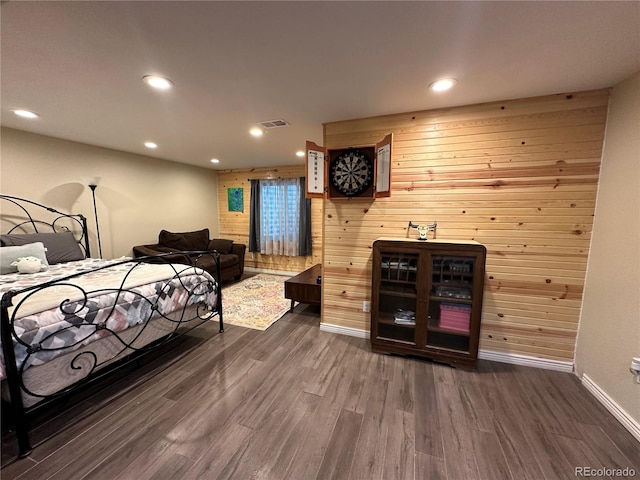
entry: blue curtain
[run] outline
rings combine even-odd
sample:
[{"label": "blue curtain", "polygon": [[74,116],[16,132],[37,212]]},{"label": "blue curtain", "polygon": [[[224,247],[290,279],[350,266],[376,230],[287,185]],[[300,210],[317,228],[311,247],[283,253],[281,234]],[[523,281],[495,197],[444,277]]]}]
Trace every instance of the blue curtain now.
[{"label": "blue curtain", "polygon": [[260,219],[261,215],[260,200],[260,181],[252,178],[251,182],[250,203],[250,216],[249,239],[249,244],[248,248],[250,252],[260,252]]}]

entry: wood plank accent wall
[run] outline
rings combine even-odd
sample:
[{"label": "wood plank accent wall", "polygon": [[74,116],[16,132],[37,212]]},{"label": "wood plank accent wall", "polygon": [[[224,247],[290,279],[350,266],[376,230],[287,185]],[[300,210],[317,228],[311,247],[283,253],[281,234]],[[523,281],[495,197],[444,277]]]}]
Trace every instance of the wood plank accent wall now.
[{"label": "wood plank accent wall", "polygon": [[[270,168],[263,168],[222,170],[218,172],[219,229],[221,238],[233,239],[237,243],[243,243],[248,246],[250,201],[250,179],[294,178],[305,175],[305,165]],[[245,259],[245,267],[260,269],[293,272],[300,272],[316,264],[321,263],[322,253],[322,200],[315,198],[312,202],[312,257],[295,257],[264,255],[247,252]],[[243,188],[244,212],[230,212],[228,209],[227,188]]]},{"label": "wood plank accent wall", "polygon": [[394,133],[391,198],[374,200],[325,200],[324,217],[323,323],[369,330],[370,315],[362,311],[362,301],[370,298],[372,243],[378,237],[414,237],[417,231],[408,229],[408,223],[437,223],[437,239],[476,240],[488,249],[480,349],[565,361],[573,359],[591,235],[608,102],[608,90],[599,90],[329,123],[325,125],[324,145],[329,148],[374,144],[390,132]]}]

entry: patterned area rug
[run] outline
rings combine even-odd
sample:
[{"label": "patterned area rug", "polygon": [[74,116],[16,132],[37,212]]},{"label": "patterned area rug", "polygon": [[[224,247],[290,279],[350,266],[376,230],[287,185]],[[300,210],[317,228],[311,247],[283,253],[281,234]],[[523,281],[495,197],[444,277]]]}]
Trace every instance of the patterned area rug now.
[{"label": "patterned area rug", "polygon": [[289,277],[266,274],[259,274],[222,289],[223,303],[223,319],[224,323],[261,330],[265,330],[284,315],[290,309],[290,300],[284,298],[284,281]]}]

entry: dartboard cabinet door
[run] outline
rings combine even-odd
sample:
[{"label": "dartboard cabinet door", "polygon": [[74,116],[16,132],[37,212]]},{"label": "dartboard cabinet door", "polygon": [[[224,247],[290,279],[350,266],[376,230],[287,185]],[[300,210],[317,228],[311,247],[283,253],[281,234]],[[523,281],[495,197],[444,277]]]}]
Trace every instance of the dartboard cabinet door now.
[{"label": "dartboard cabinet door", "polygon": [[309,141],[306,142],[306,198],[347,199],[372,199],[390,196],[392,144],[392,134],[388,134],[381,142],[374,145],[356,146],[328,149]]}]

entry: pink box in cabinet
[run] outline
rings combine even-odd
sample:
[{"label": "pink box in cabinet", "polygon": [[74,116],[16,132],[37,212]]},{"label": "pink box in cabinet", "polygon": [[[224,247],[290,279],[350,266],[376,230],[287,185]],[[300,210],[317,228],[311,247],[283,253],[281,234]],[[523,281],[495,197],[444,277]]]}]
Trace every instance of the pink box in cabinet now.
[{"label": "pink box in cabinet", "polygon": [[460,332],[468,333],[470,329],[470,324],[471,306],[462,304],[456,304],[442,303],[440,306],[440,314],[439,325],[441,328],[448,329]]}]

